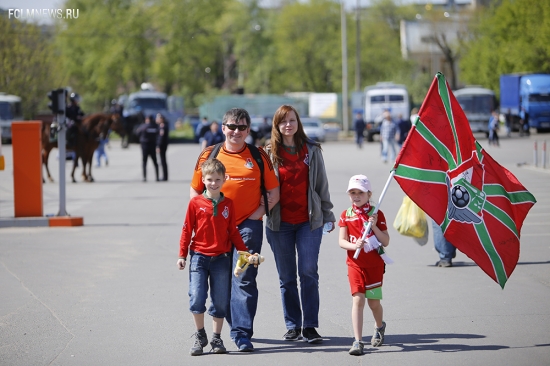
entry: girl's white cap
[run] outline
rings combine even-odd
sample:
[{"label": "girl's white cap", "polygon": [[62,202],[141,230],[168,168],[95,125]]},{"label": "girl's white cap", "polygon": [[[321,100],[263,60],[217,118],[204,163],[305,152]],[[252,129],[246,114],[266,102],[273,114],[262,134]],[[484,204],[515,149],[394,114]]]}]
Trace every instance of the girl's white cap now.
[{"label": "girl's white cap", "polygon": [[351,177],[349,183],[347,191],[348,192],[352,189],[358,189],[364,192],[368,192],[371,191],[371,185],[369,179],[364,175],[356,175]]}]

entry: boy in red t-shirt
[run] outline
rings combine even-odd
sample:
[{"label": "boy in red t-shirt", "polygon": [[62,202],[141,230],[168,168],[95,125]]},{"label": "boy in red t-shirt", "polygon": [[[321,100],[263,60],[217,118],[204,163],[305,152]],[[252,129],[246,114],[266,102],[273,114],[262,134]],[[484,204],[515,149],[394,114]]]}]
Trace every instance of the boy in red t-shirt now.
[{"label": "boy in red t-shirt", "polygon": [[204,327],[204,315],[210,281],[210,289],[211,305],[207,311],[213,318],[213,337],[210,343],[213,353],[227,353],[220,336],[226,312],[229,308],[230,290],[231,292],[232,242],[239,251],[249,251],[244,243],[236,224],[233,201],[222,194],[221,189],[225,181],[225,166],[217,159],[212,159],[204,162],[201,167],[202,171],[202,181],[206,188],[202,195],[198,195],[190,200],[180,240],[180,251],[177,265],[180,270],[185,269],[187,256],[190,250],[189,288],[190,306],[196,327],[195,340],[190,352],[193,356],[202,354],[208,341]]},{"label": "boy in red t-shirt", "polygon": [[[378,347],[383,343],[386,324],[383,320],[383,309],[381,304],[383,276],[385,269],[385,263],[375,248],[380,246],[385,247],[389,244],[389,237],[385,217],[382,211],[373,212],[374,208],[369,201],[372,195],[371,185],[367,177],[363,175],[356,175],[350,178],[347,192],[353,205],[342,213],[340,219],[339,243],[340,247],[347,250],[348,277],[353,298],[352,313],[352,321],[355,339],[349,353],[354,356],[363,354],[362,330],[363,324],[363,313],[366,297],[375,321],[375,331],[371,341],[372,346]],[[363,240],[363,234],[369,222],[373,223],[368,237]],[[357,259],[353,259],[356,249],[362,249]],[[364,248],[373,249],[368,251]]]}]

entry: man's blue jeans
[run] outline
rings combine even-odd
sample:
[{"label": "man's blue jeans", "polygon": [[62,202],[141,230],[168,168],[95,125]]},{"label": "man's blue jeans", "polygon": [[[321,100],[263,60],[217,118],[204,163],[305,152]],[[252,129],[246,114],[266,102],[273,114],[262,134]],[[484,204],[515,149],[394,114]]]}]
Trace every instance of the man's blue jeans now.
[{"label": "man's blue jeans", "polygon": [[[257,308],[258,298],[258,292],[256,280],[258,269],[251,265],[245,272],[238,277],[232,276],[232,282],[230,308],[230,312],[226,315],[226,319],[231,329],[230,334],[231,338],[235,340],[238,338],[245,337],[251,340],[253,333],[253,323]],[[260,253],[263,239],[263,221],[247,219],[238,226],[241,235],[245,244],[251,253]],[[233,252],[233,268],[235,267],[238,257],[237,251],[234,247]]]},{"label": "man's blue jeans", "polygon": [[389,138],[391,139],[382,139],[382,160],[387,162],[388,158],[388,149],[390,153],[389,156],[389,161],[392,162],[395,160],[396,156],[396,142],[394,138]]},{"label": "man's blue jeans", "polygon": [[[320,303],[319,294],[319,288],[318,261],[323,227],[311,231],[309,222],[298,224],[281,223],[279,231],[274,231],[266,227],[266,236],[273,252],[279,277],[285,323],[287,329],[318,327],[318,315]],[[300,297],[298,293],[297,273],[300,279]],[[302,309],[303,311],[303,324],[302,321]]]},{"label": "man's blue jeans", "polygon": [[442,229],[436,222],[432,220],[432,224],[435,250],[437,250],[441,259],[449,260],[450,261],[455,257],[456,253],[456,249],[451,243],[447,241],[443,235]]},{"label": "man's blue jeans", "polygon": [[208,310],[208,314],[213,317],[220,318],[225,318],[229,303],[229,298],[231,282],[231,260],[230,253],[226,253],[215,257],[207,256],[200,253],[191,252],[189,263],[189,276],[190,282],[189,286],[190,310],[193,314],[203,314],[206,310],[206,301],[208,296],[209,282],[210,284],[210,290],[211,304]]}]

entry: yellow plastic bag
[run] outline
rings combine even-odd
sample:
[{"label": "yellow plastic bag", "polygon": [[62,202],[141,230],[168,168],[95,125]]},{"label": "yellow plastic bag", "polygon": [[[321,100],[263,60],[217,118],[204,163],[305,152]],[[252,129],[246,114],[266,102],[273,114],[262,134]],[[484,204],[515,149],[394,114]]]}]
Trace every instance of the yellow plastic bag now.
[{"label": "yellow plastic bag", "polygon": [[415,238],[420,238],[427,237],[428,229],[428,224],[426,214],[407,196],[405,196],[394,221],[393,226],[401,235],[408,236]]}]

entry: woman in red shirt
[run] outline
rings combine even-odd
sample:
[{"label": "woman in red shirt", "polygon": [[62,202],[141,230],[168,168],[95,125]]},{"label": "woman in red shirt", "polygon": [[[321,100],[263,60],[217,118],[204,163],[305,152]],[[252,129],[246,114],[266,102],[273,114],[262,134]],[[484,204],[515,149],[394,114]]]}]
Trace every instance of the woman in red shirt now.
[{"label": "woman in red shirt", "polygon": [[[319,343],[323,338],[317,333],[319,305],[318,260],[324,224],[329,222],[333,231],[335,218],[331,210],[333,206],[330,200],[328,182],[320,145],[306,136],[297,111],[292,106],[283,105],[276,112],[273,119],[270,143],[266,147],[278,175],[280,187],[280,200],[273,208],[270,215],[266,220],[266,237],[273,251],[279,276],[284,316],[287,332],[283,338],[290,341],[304,340],[310,343]],[[300,295],[297,280],[298,274],[300,279]]]}]

